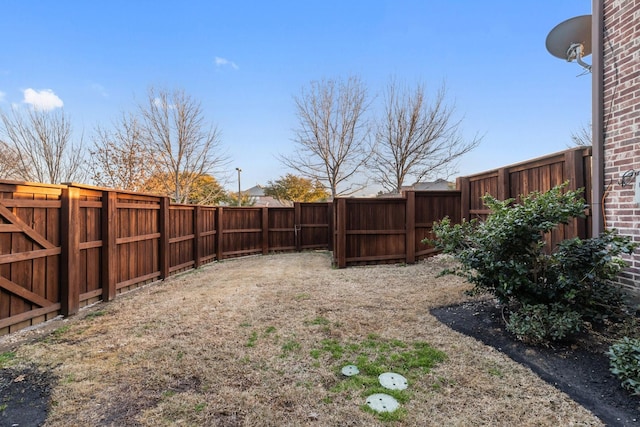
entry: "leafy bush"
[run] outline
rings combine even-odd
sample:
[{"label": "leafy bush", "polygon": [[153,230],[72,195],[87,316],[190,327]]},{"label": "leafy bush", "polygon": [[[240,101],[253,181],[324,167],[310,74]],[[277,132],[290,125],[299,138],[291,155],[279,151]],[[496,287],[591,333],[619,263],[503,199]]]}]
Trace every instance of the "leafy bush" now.
[{"label": "leafy bush", "polygon": [[610,363],[610,371],[623,381],[621,385],[632,392],[632,394],[640,396],[640,339],[632,339],[628,337],[624,337],[612,345],[608,352]]},{"label": "leafy bush", "polygon": [[574,311],[566,311],[564,306],[558,303],[550,305],[541,304],[533,305],[523,305],[519,310],[514,312],[509,318],[506,325],[507,329],[514,334],[521,340],[533,344],[541,344],[546,343],[549,339],[554,340],[560,340],[580,330],[581,318],[580,314]]},{"label": "leafy bush", "polygon": [[612,315],[617,317],[623,304],[623,296],[619,287],[610,283],[628,264],[618,256],[622,253],[631,253],[637,245],[628,237],[618,235],[613,232],[604,232],[599,237],[583,240],[575,238],[561,242],[549,258],[550,269],[547,280],[552,280],[552,286],[546,287],[544,296],[550,301],[560,300],[569,308],[573,308],[580,312],[588,321],[600,321]]},{"label": "leafy bush", "polygon": [[[558,321],[546,320],[547,326],[532,326],[530,340],[540,341],[539,331],[550,331],[545,339],[561,339],[582,320],[597,321],[614,314],[622,308],[622,295],[620,288],[610,283],[627,264],[619,257],[622,253],[631,253],[637,245],[628,237],[607,231],[598,237],[583,240],[576,238],[563,241],[550,254],[545,252],[545,234],[577,217],[583,217],[586,206],[580,191],[566,191],[566,183],[544,193],[534,192],[522,197],[520,204],[511,199],[500,201],[489,195],[482,199],[492,212],[484,222],[476,220],[454,224],[447,218],[434,225],[433,230],[436,240],[424,240],[460,260],[460,266],[444,272],[460,275],[472,283],[476,292],[490,292],[504,305],[512,308],[515,314],[520,310],[526,310],[513,320],[512,327],[523,331],[521,322],[535,311],[541,316],[540,304],[547,307],[546,313]],[[558,323],[555,328],[549,328],[551,323]],[[558,317],[561,312],[568,313],[563,317]]]}]

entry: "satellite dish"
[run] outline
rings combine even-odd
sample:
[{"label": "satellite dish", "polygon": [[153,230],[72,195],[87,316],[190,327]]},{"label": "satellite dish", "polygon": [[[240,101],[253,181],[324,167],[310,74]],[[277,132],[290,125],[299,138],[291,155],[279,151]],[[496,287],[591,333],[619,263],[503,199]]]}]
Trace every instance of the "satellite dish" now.
[{"label": "satellite dish", "polygon": [[582,58],[591,54],[592,49],[591,42],[592,15],[582,15],[567,20],[559,24],[551,30],[546,39],[546,48],[553,56],[566,60],[570,62],[574,60],[580,65],[591,72],[591,66],[583,61]]}]

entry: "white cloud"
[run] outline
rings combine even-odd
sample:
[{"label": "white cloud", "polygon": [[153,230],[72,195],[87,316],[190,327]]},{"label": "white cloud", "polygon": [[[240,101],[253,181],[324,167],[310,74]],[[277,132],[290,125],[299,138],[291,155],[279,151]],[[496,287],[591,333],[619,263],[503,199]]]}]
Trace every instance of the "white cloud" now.
[{"label": "white cloud", "polygon": [[108,98],[109,95],[105,88],[100,84],[98,83],[91,83],[90,85],[90,89],[95,92],[96,92],[100,95],[105,98]]},{"label": "white cloud", "polygon": [[215,57],[215,64],[217,68],[228,66],[236,70],[240,68],[238,66],[236,63],[225,58],[217,57]]},{"label": "white cloud", "polygon": [[60,108],[63,106],[63,102],[51,89],[44,89],[39,91],[29,88],[24,91],[24,98],[23,102],[32,106],[33,108],[43,110],[51,110],[56,108]]},{"label": "white cloud", "polygon": [[7,94],[1,91],[0,92],[0,102],[3,102],[5,98],[6,95]]}]

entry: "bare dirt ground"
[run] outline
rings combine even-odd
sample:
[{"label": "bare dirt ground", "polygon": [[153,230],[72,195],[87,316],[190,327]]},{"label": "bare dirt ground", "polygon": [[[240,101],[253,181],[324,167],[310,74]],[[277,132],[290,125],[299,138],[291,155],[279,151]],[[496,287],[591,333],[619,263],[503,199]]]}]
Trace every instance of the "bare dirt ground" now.
[{"label": "bare dirt ground", "polygon": [[[0,338],[0,425],[93,426],[315,426],[367,426],[574,425],[597,426],[606,424],[591,412],[528,368],[491,346],[450,328],[430,313],[431,309],[474,300],[464,294],[469,285],[457,277],[435,277],[450,260],[438,258],[407,266],[375,266],[332,270],[329,252],[315,252],[254,257],[222,262],[123,295],[111,303],[96,305],[71,318],[49,322],[42,327]],[[388,422],[364,408],[367,389],[349,388],[339,370],[369,345],[368,357],[381,358],[396,347],[410,348],[424,342],[445,353],[447,358],[430,369],[408,372],[409,386],[400,417]]]}]

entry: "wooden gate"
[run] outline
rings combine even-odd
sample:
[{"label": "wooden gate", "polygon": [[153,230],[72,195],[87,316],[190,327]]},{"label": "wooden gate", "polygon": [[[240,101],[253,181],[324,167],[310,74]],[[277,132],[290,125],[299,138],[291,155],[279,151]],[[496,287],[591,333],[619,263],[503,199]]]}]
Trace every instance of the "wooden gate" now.
[{"label": "wooden gate", "polygon": [[59,267],[62,245],[60,233],[61,198],[64,187],[33,184],[15,184],[4,182],[0,184],[0,334],[14,331],[57,316],[61,311]]}]

